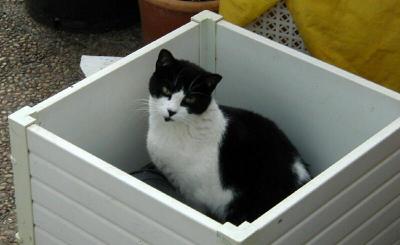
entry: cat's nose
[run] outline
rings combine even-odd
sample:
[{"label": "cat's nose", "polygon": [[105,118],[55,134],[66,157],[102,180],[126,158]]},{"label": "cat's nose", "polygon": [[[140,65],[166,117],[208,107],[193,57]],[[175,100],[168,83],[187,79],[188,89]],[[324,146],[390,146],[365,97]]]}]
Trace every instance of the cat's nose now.
[{"label": "cat's nose", "polygon": [[176,114],[176,111],[173,111],[169,109],[168,110],[169,117],[171,117]]}]

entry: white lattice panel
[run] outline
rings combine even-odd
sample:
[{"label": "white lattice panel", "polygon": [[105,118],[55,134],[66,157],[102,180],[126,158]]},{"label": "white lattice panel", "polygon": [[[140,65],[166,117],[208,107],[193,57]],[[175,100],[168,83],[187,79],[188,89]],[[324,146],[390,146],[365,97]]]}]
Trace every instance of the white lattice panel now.
[{"label": "white lattice panel", "polygon": [[286,5],[284,1],[280,0],[277,5],[270,10],[265,13],[261,16],[255,21],[247,26],[246,28],[251,31],[287,46],[295,49],[300,51],[304,53],[308,53],[303,41],[299,34],[298,30]]}]

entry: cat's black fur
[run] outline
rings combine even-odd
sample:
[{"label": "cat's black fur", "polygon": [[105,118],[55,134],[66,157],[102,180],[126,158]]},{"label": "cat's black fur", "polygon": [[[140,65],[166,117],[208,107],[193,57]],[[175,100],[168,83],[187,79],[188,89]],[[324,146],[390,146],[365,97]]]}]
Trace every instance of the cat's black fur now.
[{"label": "cat's black fur", "polygon": [[[225,106],[219,106],[228,122],[227,128],[220,144],[219,161],[219,173],[223,188],[235,190],[235,197],[229,206],[226,219],[220,222],[228,221],[236,225],[240,224],[244,221],[251,222],[288,196],[305,183],[299,183],[297,177],[292,170],[293,163],[300,158],[299,153],[282,131],[272,121],[253,112]],[[188,109],[191,113],[200,114],[206,110],[211,100],[211,94],[222,77],[219,75],[210,73],[187,61],[174,59],[171,53],[166,50],[162,50],[157,61],[156,70],[150,80],[149,89],[152,96],[157,97],[163,96],[161,86],[167,86],[170,91],[177,91],[183,88],[185,93],[197,96],[197,101],[195,105],[190,105]],[[196,87],[191,87],[189,83],[197,77],[201,80]]]},{"label": "cat's black fur", "polygon": [[229,121],[220,149],[220,172],[222,183],[224,187],[233,189],[238,193],[234,200],[230,205],[228,213],[227,220],[234,224],[239,224],[245,221],[251,222],[257,218],[299,188],[296,177],[292,171],[292,165],[296,158],[299,158],[299,154],[295,148],[281,130],[271,121],[259,115],[249,111],[225,106],[220,106],[225,116]]}]

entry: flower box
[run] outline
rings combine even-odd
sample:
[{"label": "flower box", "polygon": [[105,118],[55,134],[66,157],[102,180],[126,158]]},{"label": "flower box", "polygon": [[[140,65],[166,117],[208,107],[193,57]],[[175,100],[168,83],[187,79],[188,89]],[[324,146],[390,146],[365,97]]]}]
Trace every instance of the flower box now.
[{"label": "flower box", "polygon": [[[219,16],[207,10],[193,17],[191,22],[33,107],[26,107],[9,116],[19,233],[22,244],[208,244],[332,244],[340,241],[344,244],[360,244],[370,240],[374,244],[397,242],[400,223],[400,95],[364,79],[226,22]],[[219,223],[128,174],[149,162],[145,141],[147,129],[147,115],[137,109],[141,106],[139,100],[148,97],[148,80],[154,69],[158,53],[163,47],[171,50],[176,57],[189,60],[224,77],[215,94],[219,103],[246,108],[260,113],[274,120],[290,138],[310,165],[315,178],[250,224],[245,222],[239,226]]]}]

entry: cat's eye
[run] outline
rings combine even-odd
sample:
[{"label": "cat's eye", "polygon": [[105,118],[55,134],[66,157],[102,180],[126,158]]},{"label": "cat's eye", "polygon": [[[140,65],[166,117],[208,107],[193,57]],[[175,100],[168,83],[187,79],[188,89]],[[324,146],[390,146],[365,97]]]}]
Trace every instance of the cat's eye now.
[{"label": "cat's eye", "polygon": [[196,100],[196,98],[192,96],[187,96],[184,98],[184,102],[188,104],[193,104]]},{"label": "cat's eye", "polygon": [[164,87],[166,86],[162,87],[162,93],[168,96],[170,96],[172,94],[170,90],[166,87]]}]

